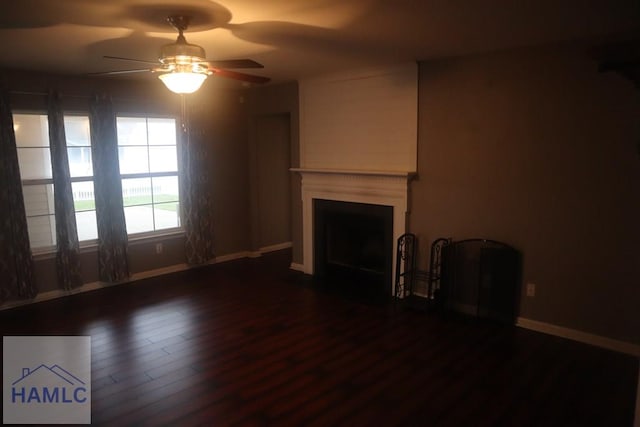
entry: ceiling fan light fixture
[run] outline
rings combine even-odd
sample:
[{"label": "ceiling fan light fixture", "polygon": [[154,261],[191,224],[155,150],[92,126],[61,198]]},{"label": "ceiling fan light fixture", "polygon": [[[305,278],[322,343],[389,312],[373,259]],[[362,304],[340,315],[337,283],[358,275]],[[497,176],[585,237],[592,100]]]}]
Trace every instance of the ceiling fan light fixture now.
[{"label": "ceiling fan light fixture", "polygon": [[[184,32],[187,28],[190,17],[181,15],[172,15],[168,17],[168,21],[179,33],[176,42],[161,46],[158,66],[154,68],[111,71],[99,73],[90,73],[96,75],[121,74],[148,71],[155,73],[170,91],[180,94],[193,93],[199,89],[209,75],[215,74],[222,77],[238,80],[243,82],[260,84],[270,82],[269,78],[247,74],[229,70],[237,68],[264,68],[261,64],[249,59],[227,60],[206,60],[205,51],[201,46],[188,43],[184,36]],[[103,58],[123,60],[152,64],[157,64],[151,61],[112,56],[105,56]]]},{"label": "ceiling fan light fixture", "polygon": [[188,71],[175,71],[172,72],[161,74],[158,77],[168,89],[175,93],[182,94],[189,94],[195,92],[202,86],[208,75],[205,73],[200,73]]}]

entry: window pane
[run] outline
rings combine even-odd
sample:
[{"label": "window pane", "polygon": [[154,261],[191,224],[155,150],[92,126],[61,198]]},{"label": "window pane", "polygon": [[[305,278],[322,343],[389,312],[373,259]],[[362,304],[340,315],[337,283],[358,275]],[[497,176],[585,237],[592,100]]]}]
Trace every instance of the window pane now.
[{"label": "window pane", "polygon": [[52,178],[50,150],[47,146],[46,148],[17,148],[18,157],[20,172],[22,180],[35,179],[47,179]]},{"label": "window pane", "polygon": [[90,147],[67,147],[70,176],[73,177],[86,177],[93,176],[92,161],[91,151]]},{"label": "window pane", "polygon": [[167,177],[156,177],[152,178],[153,188],[153,196],[154,203],[171,202],[175,202],[179,201],[179,193],[178,176],[169,176]]},{"label": "window pane", "polygon": [[121,174],[140,173],[149,173],[148,156],[148,147],[119,147],[118,151],[120,172]]},{"label": "window pane", "polygon": [[151,205],[145,206],[135,206],[125,207],[124,210],[127,232],[129,234],[153,231],[153,209]]},{"label": "window pane", "polygon": [[159,118],[149,118],[148,123],[149,145],[176,145],[176,123],[175,119]]},{"label": "window pane", "polygon": [[44,215],[46,216],[27,217],[27,222],[30,245],[32,249],[51,247],[56,245],[55,226],[55,219],[54,215]]},{"label": "window pane", "polygon": [[147,145],[147,126],[145,118],[117,117],[117,135],[118,145]]},{"label": "window pane", "polygon": [[14,114],[13,117],[15,137],[17,147],[49,147],[48,120],[46,115],[30,114]]},{"label": "window pane", "polygon": [[41,185],[23,185],[23,194],[26,216],[28,217],[53,214],[54,212],[54,203],[53,184],[43,184]]},{"label": "window pane", "polygon": [[79,241],[81,241],[97,239],[97,225],[95,209],[95,203],[94,186],[93,182],[72,182],[72,191],[74,203],[74,207],[76,212],[76,221]]},{"label": "window pane", "polygon": [[[47,116],[40,114],[18,114],[13,116],[16,132],[16,140],[18,147],[18,157],[22,181],[37,179],[45,180],[46,184],[31,184],[23,185],[24,202],[30,241],[33,248],[50,248],[56,245],[55,226],[54,188],[51,182],[51,159]],[[89,177],[93,176],[89,120],[87,116],[64,116],[64,122],[71,177]],[[79,240],[97,239],[97,232],[93,182],[73,182],[72,190]]]},{"label": "window pane", "polygon": [[76,212],[83,211],[95,210],[95,202],[94,187],[93,182],[72,182],[72,191],[74,203],[74,207]]},{"label": "window pane", "polygon": [[78,236],[79,241],[93,240],[98,238],[97,231],[97,227],[96,214],[95,210],[93,211],[88,211],[76,212],[76,220]]},{"label": "window pane", "polygon": [[[172,118],[153,118],[117,117],[120,173],[124,175],[131,174],[145,175],[149,178],[123,178],[122,183],[127,231],[132,234],[170,228],[180,227],[178,165],[176,120]],[[157,177],[153,175],[169,173],[172,175]]]},{"label": "window pane", "polygon": [[89,118],[86,116],[64,116],[64,123],[67,146],[83,146],[90,147],[90,133]]},{"label": "window pane", "polygon": [[159,147],[150,146],[149,148],[150,168],[151,172],[177,172],[177,152],[175,146]]},{"label": "window pane", "polygon": [[154,213],[156,230],[163,229],[180,227],[179,203],[175,202],[170,203],[162,203],[154,205]]},{"label": "window pane", "polygon": [[133,179],[122,179],[123,205],[125,206],[129,206],[145,204],[152,204],[151,178],[137,178]]}]

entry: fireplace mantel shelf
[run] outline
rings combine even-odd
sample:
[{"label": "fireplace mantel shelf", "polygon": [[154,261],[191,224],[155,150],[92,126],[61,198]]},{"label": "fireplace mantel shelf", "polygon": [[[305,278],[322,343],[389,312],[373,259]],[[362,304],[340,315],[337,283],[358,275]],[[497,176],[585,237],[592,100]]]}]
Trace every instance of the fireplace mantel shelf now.
[{"label": "fireplace mantel shelf", "polygon": [[308,173],[311,174],[343,175],[363,175],[370,176],[393,177],[411,179],[418,175],[416,172],[400,171],[390,171],[368,170],[352,170],[330,169],[299,168],[298,168],[290,168],[290,172],[296,172],[302,174]]}]

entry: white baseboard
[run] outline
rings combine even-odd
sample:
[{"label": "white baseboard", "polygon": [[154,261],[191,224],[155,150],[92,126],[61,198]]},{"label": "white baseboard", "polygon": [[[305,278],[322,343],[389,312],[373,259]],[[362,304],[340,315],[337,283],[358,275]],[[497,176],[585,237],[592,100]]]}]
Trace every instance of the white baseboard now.
[{"label": "white baseboard", "polygon": [[284,242],[282,243],[261,247],[256,251],[250,251],[246,252],[246,256],[250,258],[259,258],[264,254],[285,249],[293,247],[293,242]]},{"label": "white baseboard", "polygon": [[293,244],[290,240],[289,242],[285,242],[277,244],[267,246],[259,248],[259,252],[263,254],[294,247],[293,246]]},{"label": "white baseboard", "polygon": [[[516,326],[580,342],[611,350],[631,355],[640,358],[640,345],[624,341],[614,339],[552,324],[521,317],[516,318]],[[457,303],[452,307],[457,311],[466,314],[476,316],[476,308],[471,305]]]},{"label": "white baseboard", "polygon": [[92,282],[72,290],[68,291],[60,289],[61,290],[55,290],[39,293],[33,299],[23,300],[14,300],[6,302],[0,306],[0,310],[9,309],[25,305],[48,301],[59,298],[102,288],[101,282]]},{"label": "white baseboard", "polygon": [[427,298],[428,300],[428,293],[427,295],[426,291],[414,291],[413,294],[414,295],[422,298],[426,300]]},{"label": "white baseboard", "polygon": [[[8,309],[29,304],[37,303],[85,292],[89,292],[111,286],[134,282],[140,280],[177,272],[187,270],[194,267],[184,263],[174,265],[132,274],[130,278],[117,283],[95,282],[87,283],[77,288],[68,291],[59,289],[40,293],[32,299],[9,301],[0,306],[0,310]],[[260,257],[262,254],[292,247],[292,242],[285,242],[280,244],[260,248],[259,252],[244,251],[215,257],[206,264],[210,265],[232,261],[245,258]]]},{"label": "white baseboard", "polygon": [[182,263],[169,266],[137,273],[132,274],[129,278],[121,282],[122,283],[126,283],[139,280],[160,276],[168,274],[187,270],[192,267],[185,263]]},{"label": "white baseboard", "polygon": [[[0,311],[25,305],[47,301],[59,298],[100,289],[107,287],[130,283],[140,280],[177,272],[181,271],[185,271],[194,267],[184,263],[174,265],[132,274],[129,279],[114,283],[101,282],[101,281],[87,283],[77,288],[68,291],[60,289],[39,293],[33,299],[29,299],[10,301],[6,302],[0,306]],[[210,265],[227,262],[249,257],[249,252],[244,251],[215,257],[206,264]]]},{"label": "white baseboard", "polygon": [[243,252],[239,252],[220,256],[216,256],[209,264],[214,264],[232,261],[249,257],[249,252],[245,251],[241,251]]},{"label": "white baseboard", "polygon": [[180,264],[172,266],[133,274],[131,277],[123,281],[112,283],[102,282],[100,281],[87,283],[71,290],[64,290],[60,289],[39,293],[33,299],[9,301],[0,306],[0,311],[25,305],[37,303],[82,293],[89,292],[108,287],[135,282],[139,280],[185,270],[191,268],[186,264]]},{"label": "white baseboard", "polygon": [[624,341],[617,340],[602,336],[560,326],[548,323],[520,317],[518,317],[516,323],[517,326],[528,329],[592,345],[619,352],[628,354],[640,358],[640,345]]},{"label": "white baseboard", "polygon": [[302,264],[292,262],[290,265],[290,269],[294,270],[295,271],[303,272],[304,274],[304,265]]}]

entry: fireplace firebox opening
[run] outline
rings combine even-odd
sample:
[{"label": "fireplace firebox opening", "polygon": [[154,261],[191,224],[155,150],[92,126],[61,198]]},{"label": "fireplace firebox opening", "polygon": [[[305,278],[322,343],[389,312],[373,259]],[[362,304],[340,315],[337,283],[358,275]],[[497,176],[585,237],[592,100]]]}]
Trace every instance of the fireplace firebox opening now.
[{"label": "fireplace firebox opening", "polygon": [[393,206],[378,205],[319,199],[313,199],[314,223],[314,276],[325,282],[344,287],[346,291],[355,291],[370,296],[388,296],[391,288],[393,249]]}]

